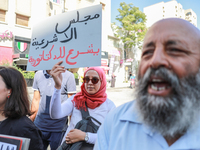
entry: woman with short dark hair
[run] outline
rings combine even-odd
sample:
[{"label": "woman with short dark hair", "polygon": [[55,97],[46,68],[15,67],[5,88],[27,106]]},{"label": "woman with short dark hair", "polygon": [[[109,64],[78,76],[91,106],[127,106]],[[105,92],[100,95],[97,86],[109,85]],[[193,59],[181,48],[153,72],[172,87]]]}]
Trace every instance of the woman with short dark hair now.
[{"label": "woman with short dark hair", "polygon": [[44,148],[43,147],[40,130],[36,127],[32,121],[27,117],[31,115],[29,98],[28,95],[26,82],[22,74],[17,70],[15,68],[9,67],[0,66],[0,134],[29,138],[30,139],[30,143],[29,150],[41,150]]}]

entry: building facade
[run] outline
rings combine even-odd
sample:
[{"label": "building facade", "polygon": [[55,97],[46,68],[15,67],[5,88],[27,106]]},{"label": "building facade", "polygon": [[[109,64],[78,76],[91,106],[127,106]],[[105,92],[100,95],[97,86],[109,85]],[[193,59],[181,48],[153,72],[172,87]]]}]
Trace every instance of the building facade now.
[{"label": "building facade", "polygon": [[[94,5],[101,4],[102,6],[102,51],[109,54],[113,51],[109,49],[108,42],[108,34],[112,28],[110,27],[111,21],[111,0],[0,0],[0,64],[8,63],[12,64],[14,62],[21,68],[25,70],[26,68],[28,57],[31,39],[32,29],[34,24],[38,23],[45,18],[50,16],[55,15],[69,11],[78,9]],[[107,65],[103,68],[108,70]],[[110,58],[105,58],[108,59]]]},{"label": "building facade", "polygon": [[196,26],[197,26],[197,16],[195,12],[191,9],[184,10],[181,4],[179,3],[175,0],[171,0],[171,1],[165,3],[165,2],[156,3],[156,4],[145,7],[144,7],[143,11],[146,15],[147,19],[146,26],[149,27],[153,24],[159,20],[167,18],[175,17],[176,18],[181,18],[187,20]]}]

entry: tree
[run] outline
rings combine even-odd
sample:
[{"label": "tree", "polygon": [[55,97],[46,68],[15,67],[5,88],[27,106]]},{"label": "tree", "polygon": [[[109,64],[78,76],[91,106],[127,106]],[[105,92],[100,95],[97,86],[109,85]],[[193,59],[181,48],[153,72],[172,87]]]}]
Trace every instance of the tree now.
[{"label": "tree", "polygon": [[127,4],[125,2],[121,2],[123,3],[120,3],[120,8],[118,8],[119,13],[120,14],[116,16],[116,21],[117,19],[120,23],[120,25],[121,26],[117,27],[117,34],[116,36],[120,38],[124,44],[124,49],[126,53],[126,56],[124,57],[128,58],[129,54],[130,50],[131,52],[132,47],[138,45],[136,46],[141,47],[141,43],[143,39],[146,32],[146,24],[145,26],[146,19],[146,15],[142,12],[140,11],[138,7],[133,6],[133,3]]}]

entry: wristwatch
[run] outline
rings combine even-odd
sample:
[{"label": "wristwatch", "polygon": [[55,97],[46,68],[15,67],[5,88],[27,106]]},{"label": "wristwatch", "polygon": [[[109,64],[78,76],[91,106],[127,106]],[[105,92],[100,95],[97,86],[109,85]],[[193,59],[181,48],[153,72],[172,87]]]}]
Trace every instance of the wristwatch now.
[{"label": "wristwatch", "polygon": [[89,139],[88,134],[86,131],[86,135],[84,139],[86,143]]}]

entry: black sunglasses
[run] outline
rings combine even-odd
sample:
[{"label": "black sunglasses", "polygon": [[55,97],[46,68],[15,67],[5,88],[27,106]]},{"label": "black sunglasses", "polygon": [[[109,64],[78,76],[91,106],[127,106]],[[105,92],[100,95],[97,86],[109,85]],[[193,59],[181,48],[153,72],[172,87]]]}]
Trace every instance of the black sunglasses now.
[{"label": "black sunglasses", "polygon": [[96,77],[94,77],[91,79],[89,77],[84,77],[86,78],[83,78],[84,83],[87,83],[91,80],[91,81],[93,84],[97,84],[99,81],[100,80]]}]

